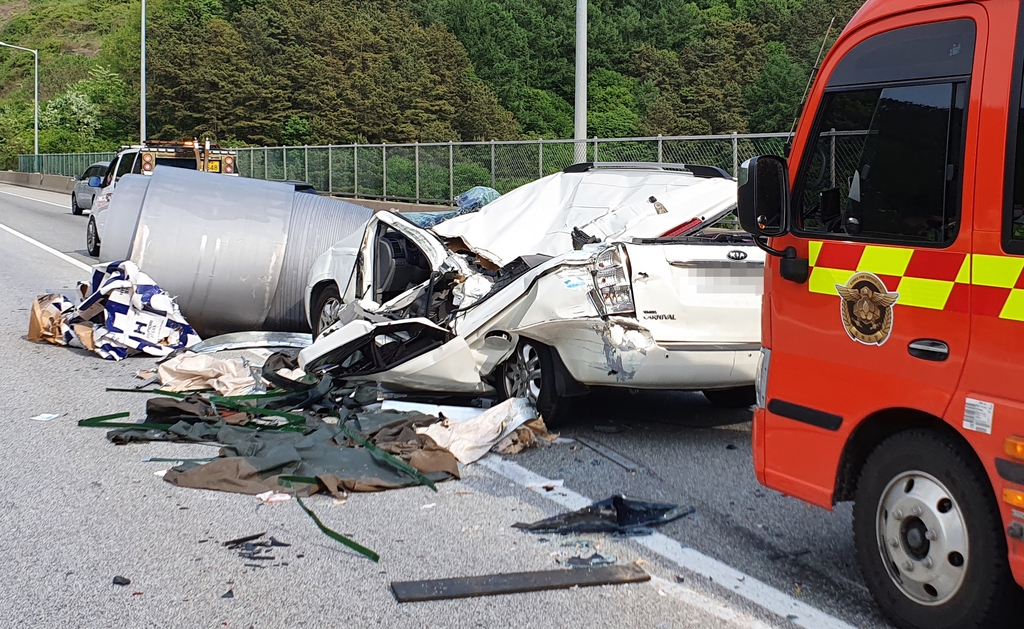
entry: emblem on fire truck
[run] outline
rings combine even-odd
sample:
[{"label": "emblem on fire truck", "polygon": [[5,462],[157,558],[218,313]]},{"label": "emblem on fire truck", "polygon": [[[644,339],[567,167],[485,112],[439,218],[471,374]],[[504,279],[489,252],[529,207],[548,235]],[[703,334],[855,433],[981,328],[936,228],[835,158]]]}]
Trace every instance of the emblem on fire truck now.
[{"label": "emblem on fire truck", "polygon": [[893,324],[893,305],[898,301],[899,293],[889,292],[882,281],[872,273],[859,272],[852,275],[845,285],[836,284],[836,289],[841,299],[840,305],[843,324],[851,339],[866,344],[880,346],[885,343],[891,332]]}]

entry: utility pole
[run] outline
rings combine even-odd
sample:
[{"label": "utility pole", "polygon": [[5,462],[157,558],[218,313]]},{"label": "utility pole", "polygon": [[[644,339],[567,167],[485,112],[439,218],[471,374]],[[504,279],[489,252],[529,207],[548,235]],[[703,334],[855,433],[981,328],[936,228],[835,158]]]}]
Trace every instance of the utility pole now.
[{"label": "utility pole", "polygon": [[575,163],[586,162],[587,111],[587,0],[577,0],[576,17],[576,57],[575,80]]},{"label": "utility pole", "polygon": [[18,46],[2,42],[0,42],[0,46],[3,46],[28,52],[31,52],[34,56],[34,153],[35,157],[34,160],[38,160],[39,149],[38,130],[39,102],[39,79],[38,56],[38,50]]},{"label": "utility pole", "polygon": [[140,76],[140,144],[144,143],[146,139],[146,0],[141,0],[141,53]]}]

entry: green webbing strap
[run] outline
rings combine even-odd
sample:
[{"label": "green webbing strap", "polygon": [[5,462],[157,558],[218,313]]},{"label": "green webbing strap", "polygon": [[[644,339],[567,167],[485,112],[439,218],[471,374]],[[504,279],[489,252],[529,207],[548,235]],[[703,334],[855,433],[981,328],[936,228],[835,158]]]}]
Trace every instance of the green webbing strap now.
[{"label": "green webbing strap", "polygon": [[135,428],[160,430],[167,431],[172,425],[166,424],[132,423],[111,421],[118,419],[130,417],[130,412],[122,412],[80,420],[77,425],[81,427],[124,428]]},{"label": "green webbing strap", "polygon": [[332,530],[324,525],[312,510],[309,509],[298,496],[295,496],[297,503],[314,522],[319,529],[327,536],[361,554],[374,562],[379,562],[379,555],[373,551]]},{"label": "green webbing strap", "polygon": [[424,475],[418,470],[405,462],[382,450],[374,444],[363,438],[356,433],[350,430],[344,425],[343,421],[339,419],[339,428],[351,439],[356,443],[368,450],[377,457],[383,460],[398,469],[410,475],[420,483],[427,486],[434,491],[437,492],[434,482]]}]

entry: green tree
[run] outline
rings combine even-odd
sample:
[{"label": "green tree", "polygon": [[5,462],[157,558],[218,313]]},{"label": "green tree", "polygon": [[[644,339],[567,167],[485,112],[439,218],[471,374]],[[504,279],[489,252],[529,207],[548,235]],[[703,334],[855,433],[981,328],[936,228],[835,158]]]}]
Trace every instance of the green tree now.
[{"label": "green tree", "polygon": [[745,93],[749,114],[748,119],[751,130],[755,132],[772,132],[788,128],[796,114],[801,93],[806,84],[806,73],[786,53],[784,45],[779,42],[770,42],[766,48],[768,56],[764,68],[752,84],[747,87]]}]

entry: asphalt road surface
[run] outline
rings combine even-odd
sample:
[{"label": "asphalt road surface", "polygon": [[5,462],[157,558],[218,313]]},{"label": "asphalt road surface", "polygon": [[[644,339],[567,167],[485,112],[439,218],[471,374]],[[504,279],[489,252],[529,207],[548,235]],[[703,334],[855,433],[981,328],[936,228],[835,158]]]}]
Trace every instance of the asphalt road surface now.
[{"label": "asphalt road surface", "polygon": [[[0,516],[0,626],[33,627],[493,627],[808,628],[885,627],[856,567],[849,504],[829,513],[757,485],[751,464],[749,412],[714,408],[700,394],[602,391],[581,402],[561,436],[573,440],[467,466],[463,480],[440,484],[436,494],[423,487],[351,496],[344,502],[317,495],[308,502],[326,524],[380,553],[381,562],[373,563],[324,537],[294,502],[260,505],[254,497],[173,487],[154,474],[172,464],[141,461],[147,457],[214,457],[214,447],[157,443],[117,447],[107,442],[102,429],[76,427],[77,419],[126,410],[141,418],[145,396],[103,390],[132,385],[135,373],[154,364],[149,357],[110,362],[83,351],[26,341],[30,305],[34,296],[86,280],[85,216],[72,216],[68,196],[0,185],[0,248],[8,262],[0,267],[0,331],[5,357],[0,363]],[[638,560],[653,578],[649,583],[424,603],[396,604],[389,587],[391,581],[556,569],[572,556],[594,551],[615,556],[620,564]],[[530,535],[510,528],[615,494],[694,506],[695,514],[664,526],[653,536],[622,539],[593,535],[565,539]],[[279,549],[272,566],[252,567],[218,542],[265,531],[292,546]],[[563,479],[565,488],[551,492],[526,486],[541,479]],[[47,423],[30,419],[42,412],[61,415]],[[611,450],[611,459],[579,440]],[[132,580],[129,586],[112,585],[116,575]]]}]

